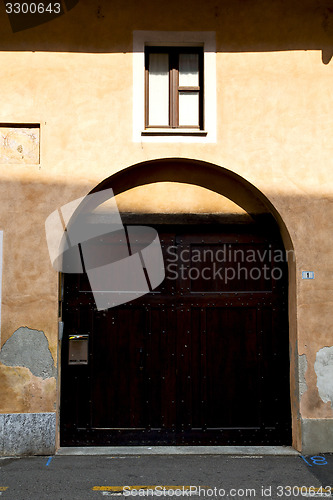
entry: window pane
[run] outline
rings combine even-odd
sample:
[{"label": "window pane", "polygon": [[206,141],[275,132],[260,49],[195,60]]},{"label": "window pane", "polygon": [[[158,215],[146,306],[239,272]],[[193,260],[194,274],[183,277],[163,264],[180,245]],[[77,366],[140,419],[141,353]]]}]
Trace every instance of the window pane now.
[{"label": "window pane", "polygon": [[185,53],[179,55],[179,86],[199,86],[199,54],[191,54]]},{"label": "window pane", "polygon": [[179,126],[199,126],[199,92],[179,92]]},{"label": "window pane", "polygon": [[169,125],[169,58],[168,54],[162,53],[151,53],[149,56],[149,125]]}]

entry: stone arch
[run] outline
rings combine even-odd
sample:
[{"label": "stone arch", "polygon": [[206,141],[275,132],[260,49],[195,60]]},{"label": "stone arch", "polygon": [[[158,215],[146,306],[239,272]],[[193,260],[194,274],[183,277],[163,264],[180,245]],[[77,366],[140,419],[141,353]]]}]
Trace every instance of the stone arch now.
[{"label": "stone arch", "polygon": [[[270,225],[275,224],[279,231],[285,248],[289,253],[288,265],[289,281],[289,332],[290,354],[290,392],[292,415],[293,446],[300,450],[301,436],[300,426],[297,424],[299,411],[298,372],[297,335],[296,312],[296,266],[293,245],[289,232],[280,214],[267,197],[255,186],[239,175],[221,166],[203,161],[183,158],[165,158],[141,162],[121,170],[107,178],[90,191],[89,195],[111,188],[115,196],[133,188],[149,184],[161,182],[172,182],[190,184],[200,186],[226,197],[244,209],[254,220],[259,222],[268,220]],[[85,207],[85,199],[78,210]]]},{"label": "stone arch", "polygon": [[273,217],[278,226],[286,249],[293,249],[293,245],[288,231],[280,215],[268,198],[252,184],[237,174],[221,166],[203,161],[179,158],[165,158],[156,160],[150,160],[133,165],[114,174],[104,180],[90,191],[89,195],[111,187],[115,195],[119,194],[129,189],[147,184],[161,182],[176,182],[197,185],[213,191],[226,197],[241,207],[257,221],[268,217]]}]

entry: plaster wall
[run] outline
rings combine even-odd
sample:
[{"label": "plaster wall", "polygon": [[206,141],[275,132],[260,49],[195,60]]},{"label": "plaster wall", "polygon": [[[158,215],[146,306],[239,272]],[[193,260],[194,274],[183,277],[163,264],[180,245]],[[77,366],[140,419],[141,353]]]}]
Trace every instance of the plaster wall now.
[{"label": "plaster wall", "polygon": [[[57,323],[58,279],[50,264],[45,240],[44,223],[47,216],[61,205],[84,195],[109,176],[136,163],[161,158],[191,158],[212,163],[236,173],[254,185],[274,206],[290,236],[296,257],[295,268],[291,271],[291,378],[294,424],[294,446],[301,448],[301,419],[333,422],[331,381],[325,382],[325,397],[318,387],[315,363],[320,350],[333,345],[332,321],[333,229],[333,144],[332,140],[333,124],[333,63],[329,62],[333,24],[325,2],[307,1],[300,6],[298,2],[280,0],[267,8],[267,2],[213,2],[172,1],[153,10],[150,2],[115,2],[81,0],[77,6],[60,18],[25,31],[13,33],[5,15],[0,20],[0,90],[2,97],[0,123],[5,124],[40,123],[40,163],[0,161],[0,199],[1,229],[4,235],[3,254],[1,345],[5,344],[21,326],[44,332],[55,367],[57,363],[58,329]],[[216,36],[217,114],[217,138],[215,143],[164,143],[133,142],[133,60],[132,47],[134,30],[214,31]],[[180,184],[162,183],[136,188],[119,196],[119,206],[123,211],[192,213],[199,212],[236,213],[242,211],[219,195],[201,188]],[[0,398],[0,413],[54,412],[57,398],[55,379],[37,376],[19,360],[17,367],[0,364],[0,388],[6,388],[6,397]],[[316,279],[307,282],[301,279],[301,270],[314,270]],[[302,356],[303,371],[300,389],[298,375],[298,356]]]}]

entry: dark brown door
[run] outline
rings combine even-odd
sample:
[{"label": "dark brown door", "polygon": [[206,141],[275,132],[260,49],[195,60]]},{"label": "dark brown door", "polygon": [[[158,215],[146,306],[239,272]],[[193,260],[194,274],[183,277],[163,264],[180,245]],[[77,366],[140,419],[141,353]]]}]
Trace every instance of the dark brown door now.
[{"label": "dark brown door", "polygon": [[[282,245],[278,237],[251,226],[235,227],[164,226],[157,227],[164,252],[166,279],[156,290],[130,303],[97,312],[86,275],[65,275],[63,307],[64,332],[62,346],[61,445],[200,444],[248,444],[257,445],[290,444],[289,366],[287,296],[287,271]],[[88,345],[87,364],[69,364],[69,350],[76,345]]]}]

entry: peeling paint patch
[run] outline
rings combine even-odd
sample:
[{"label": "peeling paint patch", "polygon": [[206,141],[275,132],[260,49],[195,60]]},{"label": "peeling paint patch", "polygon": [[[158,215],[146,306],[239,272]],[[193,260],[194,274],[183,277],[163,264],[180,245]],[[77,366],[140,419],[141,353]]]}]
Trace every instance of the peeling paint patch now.
[{"label": "peeling paint patch", "polygon": [[48,341],[43,331],[34,330],[27,327],[19,327],[6,342],[3,346],[0,353],[0,362],[7,366],[18,366],[28,368],[34,376],[44,378],[56,377],[56,370],[52,356],[49,348]]},{"label": "peeling paint patch", "polygon": [[301,398],[303,394],[307,391],[308,387],[305,378],[305,374],[307,370],[307,359],[305,354],[298,356],[299,370],[299,397]]},{"label": "peeling paint patch", "polygon": [[0,385],[1,389],[0,408],[0,414],[5,413],[29,413],[54,412],[54,403],[56,399],[56,379],[53,377],[43,379],[32,374],[28,368],[24,367],[16,367],[6,366],[0,362]]},{"label": "peeling paint patch", "polygon": [[316,355],[316,360],[314,366],[315,371],[317,376],[317,385],[320,397],[324,403],[330,402],[333,410],[333,346],[330,347],[325,347],[319,350]]}]

